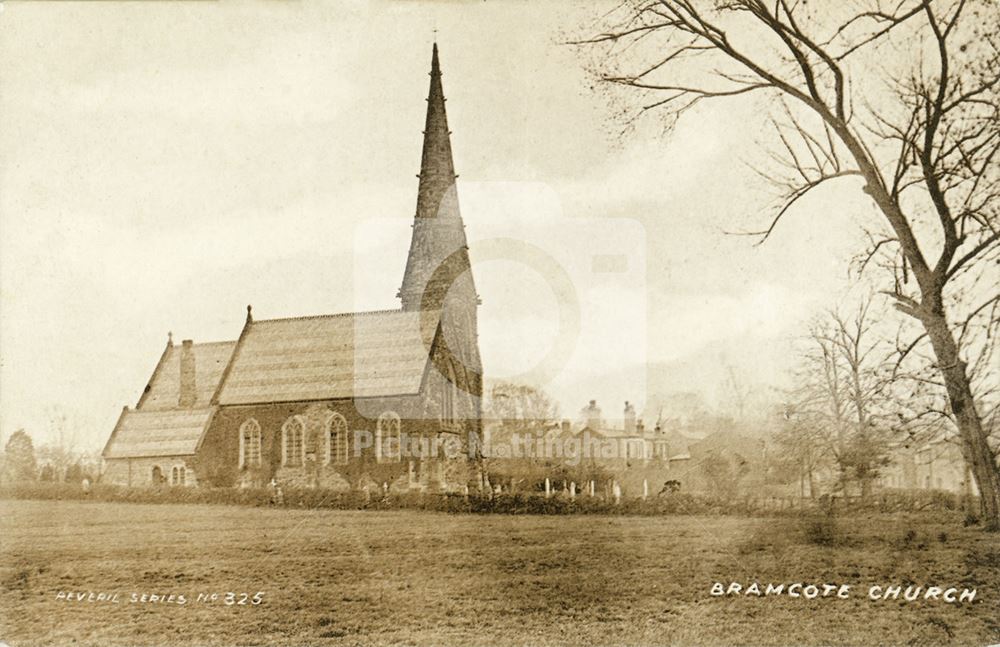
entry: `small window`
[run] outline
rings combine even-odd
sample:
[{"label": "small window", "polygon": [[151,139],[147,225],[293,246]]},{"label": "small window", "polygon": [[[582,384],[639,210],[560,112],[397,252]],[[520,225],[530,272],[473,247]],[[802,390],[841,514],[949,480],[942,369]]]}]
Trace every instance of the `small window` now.
[{"label": "small window", "polygon": [[291,467],[301,466],[304,461],[304,441],[305,429],[303,421],[298,415],[287,420],[282,427],[283,447],[283,465]]},{"label": "small window", "polygon": [[171,486],[184,486],[186,483],[186,470],[185,466],[174,466],[171,470]]},{"label": "small window", "polygon": [[378,417],[376,432],[376,453],[379,461],[399,461],[401,456],[400,448],[401,436],[400,429],[401,425],[399,416],[393,412],[385,412]]},{"label": "small window", "polygon": [[326,425],[327,433],[327,463],[346,464],[348,461],[348,426],[346,420],[341,414],[334,412],[328,417]]}]

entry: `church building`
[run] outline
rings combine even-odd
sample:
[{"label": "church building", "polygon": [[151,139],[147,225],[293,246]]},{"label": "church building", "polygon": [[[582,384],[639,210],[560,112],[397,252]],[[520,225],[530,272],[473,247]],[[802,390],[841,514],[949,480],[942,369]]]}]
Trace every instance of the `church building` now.
[{"label": "church building", "polygon": [[477,336],[477,298],[459,203],[436,43],[433,49],[424,139],[411,244],[399,293],[400,309],[263,320],[255,319],[248,305],[245,324],[235,341],[213,343],[169,342],[134,409],[125,407],[103,451],[105,467],[101,482],[131,486],[157,485],[230,487],[263,486],[273,481],[291,487],[426,489],[452,492],[476,483],[476,445],[481,423],[482,370]]}]

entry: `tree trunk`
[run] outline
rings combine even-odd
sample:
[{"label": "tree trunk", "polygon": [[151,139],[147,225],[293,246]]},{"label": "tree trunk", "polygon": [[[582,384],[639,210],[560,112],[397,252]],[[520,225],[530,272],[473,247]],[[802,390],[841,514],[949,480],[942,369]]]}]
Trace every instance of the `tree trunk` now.
[{"label": "tree trunk", "polygon": [[922,320],[934,350],[949,397],[950,405],[957,424],[965,458],[971,469],[979,489],[981,510],[986,528],[990,530],[1000,530],[1000,472],[988,443],[986,434],[976,407],[964,361],[960,358],[957,345],[942,312],[923,313]]},{"label": "tree trunk", "polygon": [[865,189],[883,212],[899,239],[904,256],[908,259],[916,277],[921,296],[921,302],[902,309],[921,321],[928,335],[949,397],[949,403],[957,424],[965,459],[972,471],[980,492],[981,509],[987,530],[1000,530],[1000,471],[987,441],[987,436],[976,408],[965,363],[961,360],[957,344],[946,319],[942,302],[942,293],[946,278],[936,276],[923,257],[909,224],[899,207],[890,197],[881,183],[878,172],[867,158],[865,153],[846,127],[830,124],[851,150],[867,182]]}]

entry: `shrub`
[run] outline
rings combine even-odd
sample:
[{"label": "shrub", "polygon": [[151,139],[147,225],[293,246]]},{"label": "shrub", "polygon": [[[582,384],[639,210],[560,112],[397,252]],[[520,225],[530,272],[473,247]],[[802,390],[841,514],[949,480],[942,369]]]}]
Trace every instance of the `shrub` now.
[{"label": "shrub", "polygon": [[[282,501],[277,503],[270,488],[160,487],[133,488],[96,483],[88,493],[77,483],[23,482],[0,486],[0,498],[56,500],[86,500],[156,504],[166,503],[274,506],[301,509],[319,508],[353,510],[424,510],[448,513],[561,515],[566,514],[643,515],[695,514],[700,515],[783,516],[805,517],[813,527],[805,529],[810,541],[822,545],[835,529],[833,514],[841,508],[835,500],[787,502],[747,496],[735,497],[685,492],[647,498],[623,498],[619,504],[609,499],[581,494],[573,498],[561,492],[546,498],[541,492],[519,492],[490,495],[446,493],[341,491],[321,489],[282,488]],[[866,511],[896,512],[903,511],[952,510],[947,503],[956,499],[924,491],[920,493],[893,493],[890,498],[880,497],[867,507],[851,507],[851,512]]]},{"label": "shrub", "polygon": [[838,530],[836,521],[833,515],[825,514],[824,515],[804,517],[804,532],[805,540],[810,544],[827,547],[833,546],[839,543],[838,538]]}]

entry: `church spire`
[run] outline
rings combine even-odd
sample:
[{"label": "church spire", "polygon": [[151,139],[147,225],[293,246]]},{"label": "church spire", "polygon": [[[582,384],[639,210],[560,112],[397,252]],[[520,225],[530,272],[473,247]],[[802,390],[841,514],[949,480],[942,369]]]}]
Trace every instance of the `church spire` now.
[{"label": "church spire", "polygon": [[447,119],[437,44],[434,42],[430,76],[430,86],[427,101],[427,109],[421,165],[416,214],[418,218],[438,218],[458,217],[458,202],[453,189],[456,177],[454,169]]},{"label": "church spire", "polygon": [[458,202],[453,161],[446,112],[437,44],[433,48],[426,116],[417,201],[411,244],[405,272],[399,294],[404,309],[443,309],[446,294],[456,286],[455,296],[461,300],[476,302],[477,298],[471,276],[465,233]]},{"label": "church spire", "polygon": [[471,429],[478,430],[480,423],[480,400],[482,396],[482,366],[478,343],[477,309],[479,302],[473,278],[467,241],[458,202],[455,174],[443,92],[437,43],[433,47],[416,210],[414,215],[411,243],[401,287],[398,293],[405,311],[440,311],[439,317],[421,318],[436,321],[435,336],[424,337],[435,342],[434,362],[445,383],[450,382],[471,394]]}]

